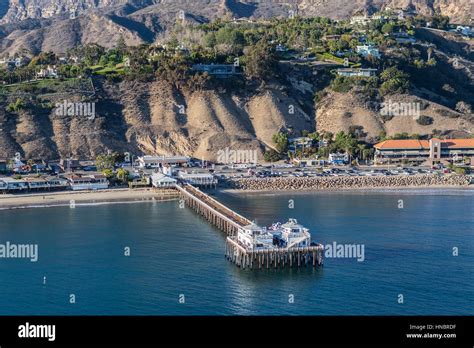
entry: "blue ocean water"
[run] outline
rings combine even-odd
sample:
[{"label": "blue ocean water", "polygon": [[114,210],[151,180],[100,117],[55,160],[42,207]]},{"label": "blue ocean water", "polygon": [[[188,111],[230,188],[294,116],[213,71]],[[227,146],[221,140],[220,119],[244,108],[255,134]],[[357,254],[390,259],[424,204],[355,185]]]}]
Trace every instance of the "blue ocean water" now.
[{"label": "blue ocean water", "polygon": [[[280,270],[240,270],[224,258],[225,235],[187,208],[179,208],[178,201],[88,206],[41,208],[0,212],[0,243],[36,243],[39,247],[39,260],[34,263],[24,259],[0,259],[0,315],[367,315],[474,315],[474,190],[404,191],[394,192],[281,193],[236,194],[217,193],[218,198],[242,214],[263,225],[293,217],[310,229],[314,240],[321,243],[355,243],[364,245],[365,260],[326,258],[324,267]],[[124,256],[125,247],[130,247],[131,256]],[[70,294],[75,294],[75,304],[70,303]],[[453,256],[453,248],[458,248],[459,256]],[[399,295],[403,295],[403,303],[398,303]]]}]

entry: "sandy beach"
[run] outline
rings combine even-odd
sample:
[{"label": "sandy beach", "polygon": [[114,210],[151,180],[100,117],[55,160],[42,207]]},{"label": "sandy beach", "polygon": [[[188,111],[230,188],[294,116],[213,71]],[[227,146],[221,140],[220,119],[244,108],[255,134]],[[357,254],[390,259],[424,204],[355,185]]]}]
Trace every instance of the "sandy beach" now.
[{"label": "sandy beach", "polygon": [[155,190],[151,189],[116,189],[96,191],[80,191],[76,192],[72,191],[50,192],[45,193],[15,194],[0,195],[0,210],[17,209],[56,206],[65,206],[86,204],[105,203],[132,202],[173,199],[177,197],[177,193],[174,191]]}]

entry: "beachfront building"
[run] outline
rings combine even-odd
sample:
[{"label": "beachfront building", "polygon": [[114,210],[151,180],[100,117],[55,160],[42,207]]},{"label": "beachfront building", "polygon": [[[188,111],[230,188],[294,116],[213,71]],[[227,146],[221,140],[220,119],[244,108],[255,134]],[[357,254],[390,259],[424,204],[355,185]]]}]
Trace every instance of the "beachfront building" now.
[{"label": "beachfront building", "polygon": [[317,166],[321,164],[321,161],[317,159],[305,158],[293,158],[292,161],[296,166],[303,167],[312,167]]},{"label": "beachfront building", "polygon": [[349,162],[349,158],[347,153],[330,153],[328,159],[329,163],[336,165],[344,165],[348,163]]},{"label": "beachfront building", "polygon": [[378,48],[374,46],[369,44],[370,45],[361,45],[357,46],[356,51],[357,53],[365,58],[367,58],[369,55],[375,58],[380,59],[380,53]]},{"label": "beachfront building", "polygon": [[177,184],[177,180],[169,176],[162,173],[153,173],[151,178],[152,186],[156,188],[173,188]]},{"label": "beachfront building", "polygon": [[62,177],[56,176],[47,176],[43,178],[47,181],[49,191],[50,190],[64,190],[68,188],[69,186],[68,180]]},{"label": "beachfront building", "polygon": [[41,177],[26,177],[24,180],[26,181],[28,186],[29,190],[47,190],[49,187],[48,181]]},{"label": "beachfront building", "polygon": [[260,250],[271,249],[275,248],[273,244],[273,235],[264,228],[253,223],[238,229],[237,237],[238,243],[248,250]]},{"label": "beachfront building", "polygon": [[78,175],[72,175],[66,176],[70,186],[73,191],[84,190],[94,190],[107,189],[109,186],[109,182],[105,176],[98,174],[93,175],[86,175],[82,176]]},{"label": "beachfront building", "polygon": [[179,179],[185,183],[190,184],[196,186],[200,186],[209,187],[217,185],[218,180],[217,179],[214,175],[206,173],[190,173],[183,171],[179,171],[178,175]]},{"label": "beachfront building", "polygon": [[168,166],[186,166],[190,163],[190,158],[186,156],[143,156],[138,158],[139,168],[152,168],[154,169],[161,168]]},{"label": "beachfront building", "polygon": [[337,69],[337,73],[339,76],[352,77],[371,77],[376,75],[377,69],[369,68],[339,68],[341,69]]},{"label": "beachfront building", "polygon": [[442,163],[465,164],[474,165],[474,139],[440,139],[434,138],[429,140],[414,140],[410,139],[404,140],[386,140],[379,143],[374,146],[376,150],[374,160],[375,164],[382,164],[399,163],[403,162],[420,164],[424,163],[431,164]]},{"label": "beachfront building", "polygon": [[21,179],[17,179],[9,177],[2,177],[4,178],[0,178],[0,182],[2,183],[0,186],[2,187],[4,191],[11,192],[19,192],[28,190],[28,184],[25,180]]},{"label": "beachfront building", "polygon": [[296,219],[290,219],[285,223],[280,225],[278,224],[273,224],[271,232],[278,242],[278,246],[288,248],[295,247],[305,247],[310,246],[311,242],[311,235],[308,229],[298,223]]}]

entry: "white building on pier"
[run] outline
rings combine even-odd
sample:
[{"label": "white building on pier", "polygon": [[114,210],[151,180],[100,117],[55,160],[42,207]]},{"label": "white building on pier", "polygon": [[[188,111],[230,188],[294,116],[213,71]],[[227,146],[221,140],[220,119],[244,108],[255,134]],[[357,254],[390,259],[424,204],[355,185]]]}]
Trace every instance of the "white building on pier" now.
[{"label": "white building on pier", "polygon": [[311,242],[311,235],[308,229],[298,223],[296,219],[289,219],[288,223],[283,224],[274,230],[272,232],[273,236],[279,241],[279,246],[287,248],[296,247],[306,247],[310,246]]},{"label": "white building on pier", "polygon": [[259,250],[263,250],[274,249],[273,240],[273,235],[264,228],[252,223],[252,224],[243,227],[238,230],[237,239],[240,244],[247,249],[252,251]]}]

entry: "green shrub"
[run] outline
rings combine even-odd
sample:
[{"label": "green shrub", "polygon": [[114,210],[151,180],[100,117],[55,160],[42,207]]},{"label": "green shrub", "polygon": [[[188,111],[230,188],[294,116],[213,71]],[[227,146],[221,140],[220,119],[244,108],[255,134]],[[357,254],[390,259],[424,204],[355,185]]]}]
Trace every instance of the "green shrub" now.
[{"label": "green shrub", "polygon": [[418,124],[426,126],[427,125],[431,125],[433,122],[433,118],[432,118],[428,116],[423,115],[418,118],[417,119],[416,121]]}]

